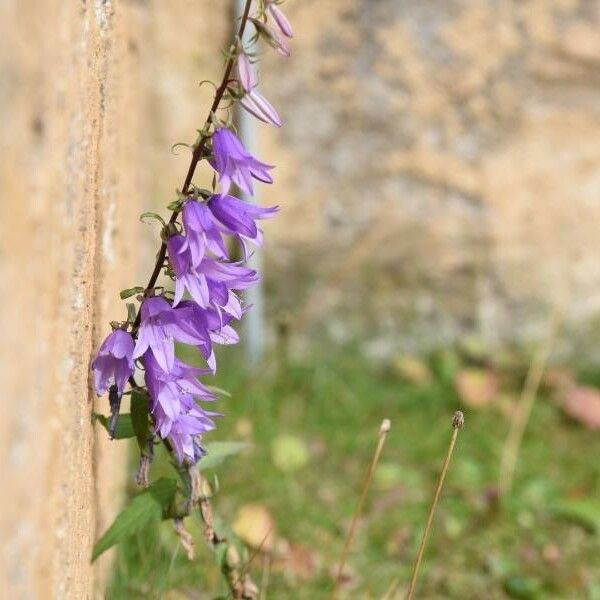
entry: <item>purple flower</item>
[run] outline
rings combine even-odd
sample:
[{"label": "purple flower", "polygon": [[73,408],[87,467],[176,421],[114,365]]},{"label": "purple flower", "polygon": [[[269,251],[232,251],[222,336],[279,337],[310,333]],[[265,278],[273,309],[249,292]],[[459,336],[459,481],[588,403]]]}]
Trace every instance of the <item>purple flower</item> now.
[{"label": "purple flower", "polygon": [[103,342],[92,364],[95,380],[95,388],[98,395],[102,395],[114,384],[117,388],[118,392],[121,396],[128,379],[134,372],[134,363],[133,359],[134,343],[132,336],[122,329],[115,329]]},{"label": "purple flower", "polygon": [[204,259],[201,259],[199,263],[195,266],[192,256],[191,249],[186,239],[183,235],[177,234],[168,238],[167,245],[168,253],[170,261],[176,276],[175,289],[175,293],[173,305],[177,306],[182,299],[186,288],[192,297],[200,306],[207,307],[210,301],[208,284],[205,277],[196,271]]},{"label": "purple flower", "polygon": [[165,298],[159,296],[144,299],[141,309],[141,322],[137,341],[133,355],[133,359],[144,355],[149,348],[163,370],[170,371],[173,367],[175,358],[174,345],[174,326],[176,322],[176,313]]},{"label": "purple flower", "polygon": [[[211,343],[223,344],[236,344],[239,340],[239,336],[230,324],[235,317],[231,314],[222,312],[216,308],[202,308],[192,301],[182,301],[176,310],[179,316],[176,336],[178,340],[184,343],[197,346],[212,372],[216,372],[216,360]],[[230,294],[225,290],[225,307]],[[235,312],[241,316],[241,307]]]},{"label": "purple flower", "polygon": [[289,21],[286,16],[273,0],[267,0],[267,10],[277,25],[282,34],[289,38],[293,38],[293,30],[291,25]]},{"label": "purple flower", "polygon": [[214,400],[214,394],[198,381],[197,376],[208,374],[205,370],[195,368],[177,359],[176,358],[171,372],[165,372],[150,351],[143,358],[145,370],[145,381],[152,400],[151,408],[157,431],[161,438],[170,440],[181,463],[186,458],[195,463],[204,453],[200,445],[201,435],[215,428],[215,424],[211,417],[220,416],[216,413],[207,411],[196,404],[195,398],[203,400]]},{"label": "purple flower", "polygon": [[258,281],[256,271],[242,266],[237,263],[222,262],[206,257],[202,259],[198,265],[194,265],[184,236],[177,234],[170,237],[167,243],[170,261],[176,274],[175,293],[173,306],[177,306],[181,301],[186,288],[196,303],[203,308],[207,308],[212,305],[211,284],[225,284],[227,288],[239,290],[246,289]]},{"label": "purple flower", "polygon": [[256,223],[257,220],[269,218],[275,215],[280,208],[276,207],[264,208],[228,195],[217,194],[212,196],[208,201],[208,207],[216,220],[227,234],[238,236],[244,245],[244,249],[246,252],[246,241],[250,241],[259,246],[262,245],[262,239],[261,232]]},{"label": "purple flower", "polygon": [[219,176],[222,194],[227,194],[233,182],[243,191],[249,195],[253,194],[252,178],[271,184],[273,180],[268,171],[274,167],[261,162],[248,153],[236,135],[226,128],[219,128],[213,135],[213,149],[214,159],[212,163]]},{"label": "purple flower", "polygon": [[216,225],[210,211],[205,203],[193,200],[188,200],[183,207],[183,220],[186,232],[185,243],[181,250],[189,248],[191,257],[192,264],[195,265],[199,264],[205,254],[206,249],[210,251],[216,256],[223,259],[227,259],[228,255],[227,250],[218,227]]}]

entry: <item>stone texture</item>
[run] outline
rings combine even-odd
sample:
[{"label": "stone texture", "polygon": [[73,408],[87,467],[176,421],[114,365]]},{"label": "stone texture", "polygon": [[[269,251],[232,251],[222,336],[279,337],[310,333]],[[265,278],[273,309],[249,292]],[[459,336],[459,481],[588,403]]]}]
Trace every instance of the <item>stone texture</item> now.
[{"label": "stone texture", "polygon": [[0,469],[3,481],[0,521],[0,583],[3,598],[88,598],[106,575],[105,564],[93,569],[89,562],[94,537],[111,522],[122,494],[125,472],[124,447],[107,443],[106,436],[95,432],[90,421],[93,401],[88,366],[92,350],[108,330],[108,320],[125,316],[117,292],[131,282],[137,259],[136,244],[143,178],[139,172],[142,120],[147,111],[140,85],[139,49],[145,26],[144,9],[140,4],[108,1],[10,0],[0,3],[0,116],[2,128],[0,174],[2,236],[0,240],[1,331],[0,379],[3,387],[3,416],[0,422]]},{"label": "stone texture", "polygon": [[600,87],[600,4],[597,0],[463,1],[362,0],[303,2],[289,1],[287,11],[295,26],[294,53],[288,64],[269,54],[264,69],[264,92],[281,110],[287,126],[280,131],[263,128],[263,156],[278,163],[277,185],[265,191],[265,201],[283,205],[280,218],[267,224],[269,245],[267,252],[272,308],[289,312],[299,331],[316,333],[325,327],[336,340],[360,335],[381,348],[418,347],[439,344],[472,332],[491,344],[537,337],[545,328],[552,305],[560,305],[572,347],[596,336],[600,302],[599,226],[600,222]]}]

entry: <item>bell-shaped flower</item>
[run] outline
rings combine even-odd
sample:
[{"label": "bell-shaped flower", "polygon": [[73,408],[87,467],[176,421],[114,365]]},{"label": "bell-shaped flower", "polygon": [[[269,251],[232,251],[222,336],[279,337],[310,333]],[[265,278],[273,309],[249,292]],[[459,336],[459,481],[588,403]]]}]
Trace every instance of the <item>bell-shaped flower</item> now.
[{"label": "bell-shaped flower", "polygon": [[237,236],[244,246],[245,253],[247,254],[246,242],[250,241],[258,246],[262,245],[262,233],[257,224],[257,220],[269,218],[273,216],[278,212],[279,208],[275,207],[264,208],[228,195],[217,194],[212,196],[208,201],[208,207],[225,234]]},{"label": "bell-shaped flower", "polygon": [[175,359],[173,326],[176,319],[173,309],[167,300],[162,296],[146,298],[143,302],[141,309],[141,322],[138,334],[138,338],[132,358],[137,358],[144,355],[149,348],[163,370],[168,371],[172,369]]},{"label": "bell-shaped flower", "polygon": [[189,248],[191,257],[192,264],[197,266],[203,258],[207,250],[211,252],[216,256],[223,259],[228,259],[228,252],[219,229],[215,223],[211,212],[205,203],[193,200],[187,200],[183,207],[183,221],[186,233],[185,240],[182,250]]},{"label": "bell-shaped flower", "polygon": [[273,167],[254,158],[245,148],[237,136],[227,128],[218,128],[212,136],[213,144],[213,159],[211,163],[219,175],[219,180],[222,194],[227,194],[232,184],[236,184],[242,191],[249,195],[253,195],[253,178],[266,183],[272,183],[273,180],[269,172]]},{"label": "bell-shaped flower", "polygon": [[134,371],[133,353],[134,349],[134,341],[131,335],[122,329],[115,329],[103,342],[91,366],[94,373],[96,391],[98,395],[104,394],[110,386],[115,385],[120,397],[123,393],[127,381]]}]

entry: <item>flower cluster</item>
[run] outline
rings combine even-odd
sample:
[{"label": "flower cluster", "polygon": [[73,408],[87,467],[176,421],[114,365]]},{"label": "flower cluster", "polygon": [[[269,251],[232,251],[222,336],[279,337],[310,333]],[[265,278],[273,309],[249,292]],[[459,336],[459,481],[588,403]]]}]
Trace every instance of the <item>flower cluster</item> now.
[{"label": "flower cluster", "polygon": [[[187,193],[179,208],[182,225],[165,229],[168,272],[175,280],[174,293],[155,294],[155,288],[147,288],[142,298],[139,319],[119,325],[105,340],[92,364],[96,390],[99,395],[110,389],[121,397],[129,380],[135,387],[140,387],[134,380],[134,361],[138,360],[144,372],[144,381],[150,400],[150,410],[155,434],[167,440],[180,461],[196,462],[203,454],[201,443],[202,435],[215,427],[213,418],[219,414],[208,410],[197,403],[215,400],[215,395],[197,378],[217,371],[213,344],[236,344],[239,338],[232,324],[241,318],[245,310],[238,293],[255,284],[259,278],[255,271],[231,259],[226,240],[228,236],[237,239],[243,247],[245,259],[250,251],[249,245],[262,246],[262,232],[257,222],[273,216],[279,208],[263,208],[230,195],[233,185],[248,195],[254,194],[253,180],[268,183],[273,182],[270,172],[274,167],[257,159],[248,152],[241,141],[225,123],[218,122],[207,145],[212,149],[208,161],[218,176],[219,188],[211,194]],[[236,59],[240,100],[243,107],[260,120],[280,127],[281,120],[276,110],[257,90],[258,76],[249,55],[239,41]],[[250,19],[258,34],[282,54],[289,55],[289,49],[283,39],[292,36],[291,25],[275,1],[264,0],[257,16]],[[195,346],[206,362],[207,368],[202,369],[186,364],[176,356],[175,343]]]}]

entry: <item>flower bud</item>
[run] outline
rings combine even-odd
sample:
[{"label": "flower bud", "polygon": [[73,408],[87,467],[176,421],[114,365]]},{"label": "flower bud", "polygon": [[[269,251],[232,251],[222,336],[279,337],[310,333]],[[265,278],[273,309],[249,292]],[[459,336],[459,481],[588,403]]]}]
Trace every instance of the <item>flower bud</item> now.
[{"label": "flower bud", "polygon": [[259,20],[255,18],[250,18],[260,36],[271,46],[281,54],[287,57],[291,55],[291,52],[286,42],[280,38],[275,31]]},{"label": "flower bud", "polygon": [[289,38],[293,38],[293,30],[291,24],[282,10],[278,7],[276,3],[271,0],[267,2],[267,10],[277,25],[282,34]]},{"label": "flower bud", "polygon": [[269,101],[256,90],[253,90],[242,98],[240,102],[241,104],[247,111],[260,120],[266,123],[271,124],[277,127],[282,127],[282,122],[280,116],[276,110]]},{"label": "flower bud", "polygon": [[249,57],[245,53],[241,53],[238,57],[237,62],[238,79],[244,91],[249,92],[258,85],[258,80],[256,70],[250,61]]}]

